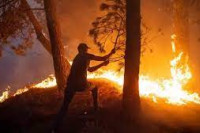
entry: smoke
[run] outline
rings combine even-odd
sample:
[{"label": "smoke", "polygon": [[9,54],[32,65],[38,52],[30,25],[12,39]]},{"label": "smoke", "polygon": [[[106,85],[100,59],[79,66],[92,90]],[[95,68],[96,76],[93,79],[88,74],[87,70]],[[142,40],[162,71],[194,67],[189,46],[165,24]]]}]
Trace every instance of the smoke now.
[{"label": "smoke", "polygon": [[[5,56],[0,59],[0,91],[4,90],[9,84],[13,90],[24,86],[30,83],[37,82],[46,77],[50,74],[54,73],[52,58],[46,50],[42,46],[39,41],[35,38],[34,44],[32,49],[28,51],[26,56],[17,56],[13,54],[5,54]],[[62,36],[62,40],[65,46],[66,55],[69,59],[73,59],[77,51],[76,49],[77,45],[81,42],[86,42],[89,28],[92,21],[97,15],[96,14],[98,10],[98,1],[90,0],[63,0],[58,2],[58,15],[61,28]],[[33,4],[30,0],[28,4]],[[15,44],[15,41],[11,42]],[[35,5],[30,5],[33,6]]]},{"label": "smoke", "polygon": [[[157,35],[159,36],[152,41],[148,46],[154,51],[151,53],[147,52],[142,56],[141,63],[141,73],[146,74],[154,78],[158,77],[169,76],[170,72],[170,67],[169,62],[172,58],[171,51],[170,36],[173,32],[172,27],[172,22],[170,14],[163,10],[161,10],[162,6],[162,0],[142,0],[142,18],[146,24],[150,27],[150,36],[154,36]],[[88,36],[88,31],[91,27],[91,23],[95,18],[101,14],[99,10],[99,5],[104,0],[63,0],[58,2],[58,15],[62,34],[62,41],[65,46],[66,55],[71,61],[77,52],[77,46],[80,42],[84,42],[88,43],[94,50],[91,51],[91,53],[97,53],[97,49]],[[36,81],[54,72],[51,56],[47,53],[36,39],[33,49],[29,50],[26,57],[24,57],[6,54],[6,56],[0,59],[0,90],[4,89],[8,85],[15,88],[23,86],[30,82]],[[199,25],[191,23],[190,28],[190,59],[195,69],[195,73],[199,78],[200,71],[197,69],[200,65],[199,56],[198,51],[200,50],[199,43]],[[199,12],[192,10],[189,12],[194,16],[189,16],[192,18],[198,18]],[[161,30],[163,34],[162,35],[158,35],[158,31]]]},{"label": "smoke", "polygon": [[[88,32],[91,27],[91,24],[93,20],[97,17],[99,9],[99,6],[100,0],[99,1],[89,0],[75,0],[77,1],[71,0],[62,0],[59,5],[58,7],[58,11],[61,28],[62,36],[63,41],[66,46],[66,50],[67,56],[71,59],[73,58],[77,51],[76,49],[77,45],[81,42],[88,42],[89,38],[88,36]],[[93,44],[88,44],[91,45]]]},{"label": "smoke", "polygon": [[17,56],[13,54],[7,54],[3,57],[1,58],[0,63],[0,92],[4,90],[8,85],[14,90],[29,84],[29,83],[38,82],[42,79],[41,78],[47,77],[49,74],[54,72],[52,59],[51,57],[38,42],[37,40],[30,51],[29,50],[26,56]]}]

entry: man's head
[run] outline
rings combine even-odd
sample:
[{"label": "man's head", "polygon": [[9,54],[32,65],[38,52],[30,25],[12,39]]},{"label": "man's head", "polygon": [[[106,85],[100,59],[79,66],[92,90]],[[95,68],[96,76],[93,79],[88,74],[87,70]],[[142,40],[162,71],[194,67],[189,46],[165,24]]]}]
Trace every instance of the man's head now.
[{"label": "man's head", "polygon": [[88,44],[82,43],[80,43],[78,47],[79,54],[80,53],[87,53],[87,50],[90,48],[86,45]]}]

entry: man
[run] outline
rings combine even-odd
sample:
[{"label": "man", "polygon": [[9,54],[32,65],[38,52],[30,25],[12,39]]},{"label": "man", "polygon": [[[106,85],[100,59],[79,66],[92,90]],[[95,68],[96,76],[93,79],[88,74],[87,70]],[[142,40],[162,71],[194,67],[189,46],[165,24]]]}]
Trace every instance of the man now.
[{"label": "man", "polygon": [[[98,69],[103,66],[105,66],[109,63],[108,59],[111,55],[115,53],[115,51],[114,49],[107,55],[100,57],[101,56],[97,56],[87,53],[89,48],[85,43],[80,43],[78,47],[78,53],[74,59],[72,64],[71,69],[67,82],[67,87],[65,90],[63,105],[62,106],[55,122],[54,128],[56,129],[60,124],[61,123],[64,116],[68,109],[68,107],[73,97],[77,91],[80,91],[91,90],[93,98],[94,110],[96,111],[98,108],[98,100],[97,102],[98,91],[97,87],[91,83],[87,81],[87,71],[92,72]],[[92,67],[89,66],[91,60],[98,61],[105,61],[100,64],[96,66]]]}]

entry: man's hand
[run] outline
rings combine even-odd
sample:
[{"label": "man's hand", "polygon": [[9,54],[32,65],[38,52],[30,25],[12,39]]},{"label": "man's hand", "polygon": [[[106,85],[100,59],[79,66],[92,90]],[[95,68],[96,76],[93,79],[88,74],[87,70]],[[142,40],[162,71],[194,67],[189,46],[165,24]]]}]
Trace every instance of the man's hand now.
[{"label": "man's hand", "polygon": [[108,58],[116,52],[115,48],[113,48],[109,54],[105,56],[106,60]]},{"label": "man's hand", "polygon": [[107,60],[98,65],[97,66],[89,67],[88,70],[90,72],[96,71],[98,69],[103,66],[105,66],[109,64],[109,60]]},{"label": "man's hand", "polygon": [[107,61],[103,62],[103,65],[106,66],[110,63],[109,60],[105,60]]},{"label": "man's hand", "polygon": [[106,55],[101,57],[99,56],[95,56],[93,55],[91,59],[92,60],[100,61],[104,61],[108,60],[108,58],[116,52],[115,48],[113,48],[110,53]]},{"label": "man's hand", "polygon": [[116,50],[114,47],[111,52],[111,54],[115,54]]}]

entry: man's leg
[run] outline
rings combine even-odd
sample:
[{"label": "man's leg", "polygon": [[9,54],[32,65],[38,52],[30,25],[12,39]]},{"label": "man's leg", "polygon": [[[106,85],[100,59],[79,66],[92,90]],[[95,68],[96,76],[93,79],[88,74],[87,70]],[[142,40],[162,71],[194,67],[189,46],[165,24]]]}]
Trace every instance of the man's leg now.
[{"label": "man's leg", "polygon": [[60,125],[62,124],[64,116],[65,116],[68,110],[69,104],[70,104],[72,100],[74,95],[75,95],[75,92],[74,91],[70,91],[69,89],[67,90],[66,90],[63,103],[59,112],[57,116],[53,125],[53,130],[57,131]]},{"label": "man's leg", "polygon": [[92,89],[92,93],[93,99],[94,110],[97,111],[98,109],[98,88],[96,87]]}]

